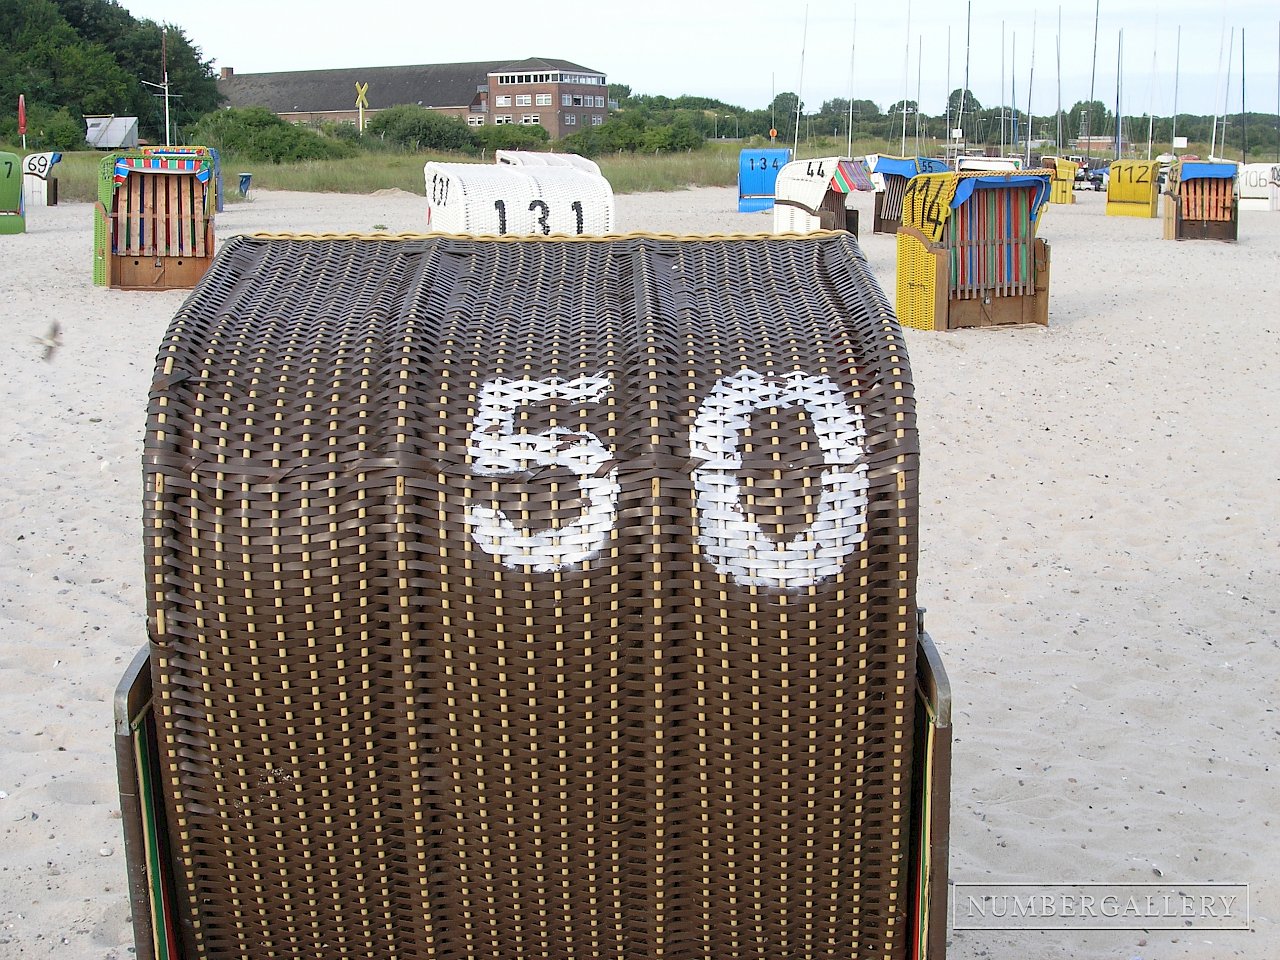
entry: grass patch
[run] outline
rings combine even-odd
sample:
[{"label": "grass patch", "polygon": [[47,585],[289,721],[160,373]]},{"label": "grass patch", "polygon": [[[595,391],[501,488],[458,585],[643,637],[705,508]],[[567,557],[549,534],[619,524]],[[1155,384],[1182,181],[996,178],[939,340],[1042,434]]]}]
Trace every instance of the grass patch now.
[{"label": "grass patch", "polygon": [[[233,157],[222,157],[223,179],[227,202],[238,202],[238,174],[245,172],[253,174],[252,189],[301,191],[306,192],[366,194],[383,189],[397,189],[424,196],[423,166],[429,159],[450,162],[490,162],[461,154],[431,153],[400,153],[381,150],[366,152],[353,159],[313,160],[282,164],[242,162]],[[742,149],[758,149],[771,146],[763,138],[747,140],[708,141],[701,149],[669,154],[613,154],[596,159],[616,194],[673,191],[695,186],[731,186],[737,183],[738,158]],[[60,200],[91,202],[97,199],[97,179],[103,151],[64,152],[62,162],[54,168]],[[839,155],[845,151],[846,142],[839,138],[816,138],[802,142],[797,155],[801,158]],[[884,140],[854,141],[853,153],[886,152]],[[939,148],[932,143],[922,152],[935,156]],[[21,149],[11,145],[3,148],[22,155]],[[1208,154],[1205,144],[1199,154]]]}]

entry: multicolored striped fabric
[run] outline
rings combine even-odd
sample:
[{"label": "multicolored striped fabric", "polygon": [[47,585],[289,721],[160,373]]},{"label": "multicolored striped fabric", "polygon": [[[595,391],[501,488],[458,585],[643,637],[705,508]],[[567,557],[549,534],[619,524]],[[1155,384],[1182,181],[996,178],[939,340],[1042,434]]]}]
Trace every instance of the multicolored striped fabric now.
[{"label": "multicolored striped fabric", "polygon": [[140,156],[120,157],[115,160],[114,182],[117,186],[124,183],[130,173],[136,171],[144,171],[150,173],[195,174],[199,182],[204,183],[210,179],[211,170],[207,157],[184,157],[157,155]]}]

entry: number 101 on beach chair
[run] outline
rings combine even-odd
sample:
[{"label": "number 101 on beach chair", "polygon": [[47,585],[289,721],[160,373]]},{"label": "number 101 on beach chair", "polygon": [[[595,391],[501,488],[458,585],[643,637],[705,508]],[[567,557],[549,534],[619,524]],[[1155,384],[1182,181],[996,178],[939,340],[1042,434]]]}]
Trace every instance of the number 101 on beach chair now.
[{"label": "number 101 on beach chair", "polygon": [[845,232],[800,237],[232,237],[164,335],[148,405],[143,527],[149,640],[118,690],[116,736],[138,958],[475,958],[507,960],[771,957],[895,960],[942,957],[945,948],[951,694],[916,604],[919,452],[910,369],[901,332],[854,239]]}]

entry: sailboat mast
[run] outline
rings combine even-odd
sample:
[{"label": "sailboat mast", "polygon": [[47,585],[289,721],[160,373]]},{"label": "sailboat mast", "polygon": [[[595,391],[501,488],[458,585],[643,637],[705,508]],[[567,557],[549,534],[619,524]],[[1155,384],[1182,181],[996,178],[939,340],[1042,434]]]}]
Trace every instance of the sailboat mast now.
[{"label": "sailboat mast", "polygon": [[1027,113],[1027,136],[1026,140],[1025,165],[1029,168],[1031,164],[1031,144],[1033,133],[1032,97],[1033,93],[1036,44],[1036,15],[1033,11],[1033,37],[1027,97],[1028,108]]},{"label": "sailboat mast", "polygon": [[1016,152],[1018,148],[1018,128],[1016,82],[1016,31],[1012,31],[1011,42],[1010,81],[1009,99],[1011,118],[1011,150]]},{"label": "sailboat mast", "polygon": [[[963,122],[966,99],[968,95],[970,72],[971,8],[973,0],[969,0],[967,11],[966,26],[966,49],[964,83],[960,100],[957,127],[963,131]],[[967,145],[967,136],[964,136],[964,141]]]},{"label": "sailboat mast", "polygon": [[951,67],[951,28],[948,24],[947,33],[947,47],[945,93],[946,99],[945,107],[946,121],[946,127],[944,133],[944,157],[950,157],[951,129],[950,83],[951,79],[950,71]]},{"label": "sailboat mast", "polygon": [[856,44],[857,22],[857,12],[855,3],[854,10],[853,33],[851,44],[850,77],[847,131],[847,144],[846,157],[852,157],[852,138],[853,104],[855,84]]},{"label": "sailboat mast", "polygon": [[907,11],[907,27],[903,67],[904,71],[902,109],[902,127],[900,156],[906,156],[905,146],[906,142],[907,121],[906,117],[908,89],[910,44],[909,40],[911,21],[911,2],[908,0]]},{"label": "sailboat mast", "polygon": [[1178,102],[1180,67],[1180,48],[1181,26],[1179,25],[1177,29],[1177,35],[1175,61],[1175,77],[1173,111],[1173,125],[1171,145],[1171,152],[1176,151],[1176,132],[1178,117]]},{"label": "sailboat mast", "polygon": [[1098,32],[1100,9],[1100,0],[1096,0],[1095,7],[1095,25],[1093,47],[1090,92],[1089,102],[1086,109],[1085,122],[1086,158],[1091,161],[1092,142],[1091,129],[1091,123],[1092,107],[1095,100],[1095,94],[1097,59]]},{"label": "sailboat mast", "polygon": [[1241,31],[1241,118],[1242,140],[1242,164],[1248,164],[1247,155],[1248,146],[1247,133],[1247,114],[1245,104],[1245,36],[1243,25]]},{"label": "sailboat mast", "polygon": [[1153,52],[1149,91],[1148,118],[1149,122],[1148,132],[1147,161],[1151,160],[1153,137],[1154,107],[1154,94],[1156,79],[1159,22],[1158,15],[1156,19],[1155,34],[1153,40]]},{"label": "sailboat mast", "polygon": [[1000,26],[1000,155],[1005,156],[1005,22],[1001,19]]},{"label": "sailboat mast", "polygon": [[917,104],[915,114],[915,127],[916,155],[920,157],[921,151],[920,103],[922,94],[922,35],[918,35],[918,42],[917,65],[918,72],[917,81]]},{"label": "sailboat mast", "polygon": [[1227,150],[1227,135],[1228,115],[1227,111],[1229,98],[1231,66],[1234,54],[1234,36],[1235,30],[1233,26],[1230,31],[1226,64],[1226,74],[1224,84],[1222,112],[1222,147],[1224,158]]},{"label": "sailboat mast", "polygon": [[793,159],[798,156],[798,143],[802,102],[802,96],[804,72],[805,54],[807,39],[808,6],[806,3],[802,41],[802,45],[800,69],[800,80],[796,98],[795,121],[793,145]]},{"label": "sailboat mast", "polygon": [[1064,140],[1061,82],[1061,46],[1062,8],[1060,4],[1058,11],[1058,30],[1056,38],[1057,84],[1057,95],[1056,136],[1055,143],[1057,151],[1061,154]]},{"label": "sailboat mast", "polygon": [[[1217,129],[1218,122],[1217,103],[1218,86],[1215,84],[1214,108],[1215,112],[1211,129],[1211,143],[1210,158],[1214,157],[1216,153]],[[1220,39],[1219,56],[1216,80],[1216,84],[1221,84],[1223,47],[1225,40],[1225,14],[1220,32]]]},{"label": "sailboat mast", "polygon": [[1123,36],[1123,27],[1119,32],[1117,54],[1117,75],[1115,120],[1116,124],[1114,154],[1115,159],[1120,159],[1122,154],[1122,70]]}]

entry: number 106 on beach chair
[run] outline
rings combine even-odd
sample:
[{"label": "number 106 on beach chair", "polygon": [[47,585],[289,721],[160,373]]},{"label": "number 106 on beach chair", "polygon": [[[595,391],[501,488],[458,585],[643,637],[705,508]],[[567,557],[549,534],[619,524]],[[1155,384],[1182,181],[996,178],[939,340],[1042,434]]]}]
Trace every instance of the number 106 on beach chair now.
[{"label": "number 106 on beach chair", "polygon": [[233,237],[170,324],[156,364],[146,432],[143,527],[149,638],[116,695],[116,745],[139,960],[415,958],[685,960],[747,956],[865,960],[941,960],[945,949],[950,745],[950,689],[916,604],[919,457],[911,375],[901,331],[853,236],[837,233],[776,237]]}]

